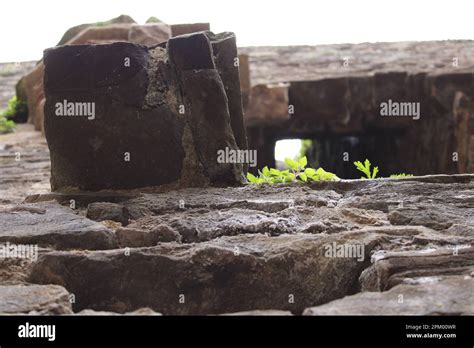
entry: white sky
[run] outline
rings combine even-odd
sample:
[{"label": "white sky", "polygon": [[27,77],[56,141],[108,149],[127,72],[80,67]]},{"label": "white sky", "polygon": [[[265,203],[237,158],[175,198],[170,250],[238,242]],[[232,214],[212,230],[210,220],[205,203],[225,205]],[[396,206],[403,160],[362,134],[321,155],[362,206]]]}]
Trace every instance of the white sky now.
[{"label": "white sky", "polygon": [[40,59],[43,49],[56,44],[66,29],[78,24],[108,20],[121,14],[128,14],[141,24],[150,16],[155,16],[170,24],[193,22],[210,22],[212,31],[235,31],[239,46],[260,45],[288,45],[390,41],[458,39],[474,39],[474,0],[283,0],[75,0],[1,0],[0,27],[0,62],[31,60]]},{"label": "white sky", "polygon": [[275,160],[279,161],[284,162],[285,158],[289,158],[294,159],[295,157],[299,157],[299,153],[301,148],[301,139],[286,139],[284,140],[280,140],[276,142],[275,147],[274,154]]}]

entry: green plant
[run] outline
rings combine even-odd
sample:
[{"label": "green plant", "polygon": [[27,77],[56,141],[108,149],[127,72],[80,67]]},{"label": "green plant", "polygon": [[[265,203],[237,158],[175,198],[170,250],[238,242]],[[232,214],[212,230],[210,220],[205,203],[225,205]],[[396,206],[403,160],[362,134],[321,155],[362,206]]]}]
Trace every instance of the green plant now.
[{"label": "green plant", "polygon": [[401,178],[410,177],[414,176],[411,174],[402,173],[398,174],[392,174],[388,177],[396,179]]},{"label": "green plant", "polygon": [[[285,183],[297,181],[299,182],[318,181],[334,181],[341,180],[334,173],[328,172],[321,168],[316,169],[310,168],[306,168],[307,164],[307,160],[306,155],[297,160],[286,158],[285,163],[288,168],[284,170],[279,170],[265,166],[262,170],[258,170],[258,177],[250,173],[247,173],[247,178],[250,184],[268,184]],[[376,166],[371,169],[372,164],[367,158],[363,163],[360,161],[353,162],[358,170],[365,174],[365,177],[361,177],[361,179],[375,179],[379,171],[378,167]],[[400,173],[390,175],[390,178],[401,178],[414,176],[411,174]]]},{"label": "green plant", "polygon": [[365,174],[366,176],[365,178],[361,176],[361,179],[375,179],[378,172],[379,171],[377,166],[373,168],[372,172],[370,168],[372,166],[371,165],[370,161],[367,158],[363,163],[359,161],[355,161],[354,164],[358,170]]},{"label": "green plant", "polygon": [[14,96],[9,100],[7,109],[1,113],[0,112],[0,116],[2,116],[6,118],[10,118],[13,117],[19,113],[25,112],[27,107],[25,102],[18,100],[16,96]]},{"label": "green plant", "polygon": [[269,183],[267,184],[284,183],[299,181],[303,182],[312,181],[334,181],[340,179],[334,174],[326,171],[322,168],[315,169],[311,168],[306,168],[307,164],[306,155],[298,160],[293,160],[289,158],[284,159],[288,169],[280,171],[274,168],[269,168],[266,166],[260,171],[258,171],[258,177],[250,173],[247,173],[247,178],[250,183],[256,184]]},{"label": "green plant", "polygon": [[15,122],[10,120],[7,120],[5,117],[1,116],[0,117],[0,134],[8,133],[13,131],[15,127]]}]

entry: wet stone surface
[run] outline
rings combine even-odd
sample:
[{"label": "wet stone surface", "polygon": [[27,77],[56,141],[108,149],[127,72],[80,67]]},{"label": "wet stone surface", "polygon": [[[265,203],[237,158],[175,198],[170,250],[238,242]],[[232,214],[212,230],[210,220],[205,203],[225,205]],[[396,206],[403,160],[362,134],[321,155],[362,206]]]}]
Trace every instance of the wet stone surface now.
[{"label": "wet stone surface", "polygon": [[[2,203],[0,214],[0,253],[13,245],[37,246],[36,254],[29,258],[3,257],[0,261],[1,295],[14,305],[1,307],[2,313],[79,313],[85,315],[99,315],[104,313],[185,314],[301,314],[314,315],[337,314],[472,314],[472,296],[474,221],[474,175],[432,176],[395,180],[351,181],[214,188],[210,187],[170,190],[160,187],[121,191],[47,193],[49,163],[44,143],[38,140],[22,141],[25,130],[0,139],[1,154],[36,148],[30,158],[10,162],[0,184]],[[68,294],[74,294],[75,302],[69,303]],[[35,170],[34,163],[42,163]]]}]

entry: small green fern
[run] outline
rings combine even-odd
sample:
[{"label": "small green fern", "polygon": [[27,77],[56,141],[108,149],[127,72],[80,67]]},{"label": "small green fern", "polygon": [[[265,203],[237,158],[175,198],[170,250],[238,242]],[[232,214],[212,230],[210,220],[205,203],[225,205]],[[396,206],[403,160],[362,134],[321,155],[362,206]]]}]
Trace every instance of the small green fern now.
[{"label": "small green fern", "polygon": [[373,167],[373,170],[370,169],[371,165],[370,160],[366,159],[363,164],[359,161],[355,161],[354,164],[358,170],[365,174],[366,176],[365,178],[361,176],[361,179],[375,179],[379,171],[378,167]]}]

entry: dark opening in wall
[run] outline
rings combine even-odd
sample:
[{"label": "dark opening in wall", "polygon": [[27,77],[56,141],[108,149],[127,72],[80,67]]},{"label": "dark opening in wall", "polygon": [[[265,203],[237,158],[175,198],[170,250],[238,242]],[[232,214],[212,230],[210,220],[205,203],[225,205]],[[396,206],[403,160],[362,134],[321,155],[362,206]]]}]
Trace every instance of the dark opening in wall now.
[{"label": "dark opening in wall", "polygon": [[308,160],[308,165],[315,168],[322,167],[326,170],[334,173],[341,178],[350,179],[356,179],[361,177],[361,173],[355,169],[353,162],[358,160],[363,161],[368,158],[373,165],[379,167],[379,176],[387,176],[405,171],[416,174],[416,168],[404,168],[400,159],[403,158],[397,151],[400,138],[398,132],[384,132],[378,131],[378,132],[355,135],[320,135],[314,138],[296,139],[280,139],[275,142],[275,166],[278,167],[284,166],[283,161],[284,157],[288,157],[292,158],[296,157],[307,156]]}]

